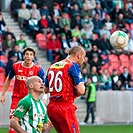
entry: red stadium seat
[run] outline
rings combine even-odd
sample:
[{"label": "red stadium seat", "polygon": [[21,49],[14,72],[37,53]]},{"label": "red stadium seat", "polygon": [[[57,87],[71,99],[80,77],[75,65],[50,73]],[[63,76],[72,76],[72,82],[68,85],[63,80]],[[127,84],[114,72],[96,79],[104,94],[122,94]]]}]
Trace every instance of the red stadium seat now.
[{"label": "red stadium seat", "polygon": [[102,54],[101,55],[102,59],[104,60],[108,58],[106,55]]},{"label": "red stadium seat", "polygon": [[38,41],[37,45],[38,43],[38,48],[41,49],[46,49],[47,41],[45,40],[42,40]]},{"label": "red stadium seat", "polygon": [[118,61],[118,56],[114,54],[110,54],[109,57],[109,61]]},{"label": "red stadium seat", "polygon": [[3,85],[4,83],[6,78],[5,73],[0,73],[0,85],[4,86]]},{"label": "red stadium seat", "polygon": [[127,23],[125,24],[126,28],[126,29],[130,29],[130,25]]},{"label": "red stadium seat", "polygon": [[124,67],[125,67],[129,68],[130,66],[130,61],[128,56],[124,54],[121,54],[119,57],[121,66]]},{"label": "red stadium seat", "polygon": [[96,39],[100,39],[99,38],[98,34],[94,33],[94,34],[96,38]]},{"label": "red stadium seat", "polygon": [[52,34],[53,33],[49,33],[49,35],[48,33],[46,38],[49,40],[51,38]]},{"label": "red stadium seat", "polygon": [[123,54],[119,55],[120,62],[121,61],[129,61],[129,59],[128,55]]},{"label": "red stadium seat", "polygon": [[1,67],[0,68],[0,74],[3,73],[5,73],[5,68]]},{"label": "red stadium seat", "polygon": [[38,45],[38,48],[41,49],[45,49],[46,48],[47,40],[45,35],[41,33],[40,33],[36,35],[36,41]]},{"label": "red stadium seat", "polygon": [[55,58],[55,62],[58,62],[60,58],[60,55],[57,55]]},{"label": "red stadium seat", "polygon": [[123,71],[123,67],[121,65],[119,68],[119,73],[121,74]]},{"label": "red stadium seat", "polygon": [[131,71],[129,72],[133,74],[133,67],[130,67],[129,71]]},{"label": "red stadium seat", "polygon": [[133,30],[133,23],[131,23],[130,26],[131,30]]},{"label": "red stadium seat", "polygon": [[0,60],[4,62],[5,65],[8,61],[8,57],[7,56],[1,55],[0,58]]},{"label": "red stadium seat", "polygon": [[111,54],[110,56],[109,54],[109,59],[110,65],[112,68],[116,68],[117,69],[120,65],[118,58],[118,56],[113,54]]},{"label": "red stadium seat", "polygon": [[133,68],[133,54],[132,55],[131,54],[129,58],[130,60],[131,65]]},{"label": "red stadium seat", "polygon": [[106,65],[101,66],[101,68],[100,72],[101,72],[105,69],[109,67],[109,63],[104,64]]}]

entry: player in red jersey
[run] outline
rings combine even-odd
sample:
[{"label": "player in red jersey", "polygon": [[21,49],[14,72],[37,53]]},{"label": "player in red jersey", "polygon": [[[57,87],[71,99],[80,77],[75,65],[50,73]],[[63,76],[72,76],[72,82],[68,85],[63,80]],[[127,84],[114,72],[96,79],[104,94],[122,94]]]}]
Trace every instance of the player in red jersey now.
[{"label": "player in red jersey", "polygon": [[58,133],[79,133],[79,127],[77,119],[75,114],[76,108],[76,106],[72,103],[74,103],[74,99],[81,95],[85,93],[85,88],[83,80],[81,74],[80,67],[84,61],[85,56],[86,54],[84,49],[80,46],[75,46],[70,49],[67,58],[61,61],[57,62],[50,66],[50,67],[48,70],[48,71],[45,84],[45,92],[48,93],[50,92],[50,101],[48,105],[48,115],[53,125]]},{"label": "player in red jersey", "polygon": [[[3,90],[2,91],[2,95],[0,99],[1,103],[4,104],[5,102],[6,97],[5,94],[10,84],[12,78],[15,76],[15,80],[13,92],[12,97],[12,101],[10,109],[10,118],[11,118],[16,107],[19,101],[28,94],[28,89],[26,87],[26,80],[28,77],[35,76],[39,76],[43,81],[44,83],[44,72],[42,68],[38,65],[33,63],[34,58],[35,54],[35,50],[32,48],[28,47],[24,49],[23,53],[23,57],[24,61],[21,61],[13,64],[11,71],[10,71],[8,76],[4,84]],[[10,127],[8,133],[16,133],[13,128]]]}]

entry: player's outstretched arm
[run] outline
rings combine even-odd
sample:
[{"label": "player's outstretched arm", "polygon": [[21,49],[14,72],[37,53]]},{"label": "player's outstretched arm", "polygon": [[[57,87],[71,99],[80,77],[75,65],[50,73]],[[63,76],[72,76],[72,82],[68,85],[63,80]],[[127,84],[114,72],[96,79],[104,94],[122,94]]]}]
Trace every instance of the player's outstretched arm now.
[{"label": "player's outstretched arm", "polygon": [[77,92],[77,93],[79,96],[84,94],[85,92],[85,88],[84,83],[81,83],[76,86]]},{"label": "player's outstretched arm", "polygon": [[7,77],[6,79],[3,87],[1,96],[0,101],[3,105],[4,104],[6,99],[5,94],[10,84],[11,79],[10,79]]},{"label": "player's outstretched arm", "polygon": [[10,121],[10,124],[11,126],[16,132],[21,133],[27,133],[27,132],[23,130],[23,129],[19,124],[20,119],[18,117],[14,116],[13,116]]}]

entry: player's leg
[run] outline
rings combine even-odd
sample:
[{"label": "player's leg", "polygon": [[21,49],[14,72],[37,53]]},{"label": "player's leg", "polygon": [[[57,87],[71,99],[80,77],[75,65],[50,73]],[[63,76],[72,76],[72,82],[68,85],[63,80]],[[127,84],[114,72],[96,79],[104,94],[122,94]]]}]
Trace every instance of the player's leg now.
[{"label": "player's leg", "polygon": [[76,108],[75,106],[70,104],[66,105],[67,104],[62,105],[58,105],[52,104],[54,105],[48,105],[48,115],[53,125],[58,133],[79,133],[79,127],[77,119],[75,114]]},{"label": "player's leg", "polygon": [[[13,115],[14,111],[17,106],[17,105],[20,100],[20,98],[14,97],[12,97],[12,102],[10,108],[10,113],[9,118],[11,119]],[[16,133],[16,131],[10,126],[9,125],[8,133]]]}]

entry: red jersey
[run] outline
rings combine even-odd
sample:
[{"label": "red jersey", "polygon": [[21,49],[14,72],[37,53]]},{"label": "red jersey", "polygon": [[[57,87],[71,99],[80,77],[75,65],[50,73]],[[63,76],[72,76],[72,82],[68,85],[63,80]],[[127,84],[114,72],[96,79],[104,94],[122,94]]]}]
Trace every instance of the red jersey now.
[{"label": "red jersey", "polygon": [[28,93],[28,89],[26,87],[26,79],[29,77],[34,76],[38,76],[42,78],[43,78],[44,74],[44,73],[40,66],[36,64],[32,63],[33,64],[29,67],[25,67],[23,64],[23,62],[16,62],[18,63],[14,63],[11,70],[9,74],[9,77],[10,79],[14,77],[15,75],[15,80],[13,92],[13,96],[18,97],[23,97],[27,95]]},{"label": "red jersey", "polygon": [[79,65],[67,59],[64,60],[56,63],[55,63],[49,68],[45,84],[45,86],[49,88],[50,94],[50,101],[55,102],[69,102],[73,103],[75,98],[77,97],[77,92],[75,86],[76,85],[80,84],[82,82],[83,84],[83,80],[82,78],[80,69]]}]

